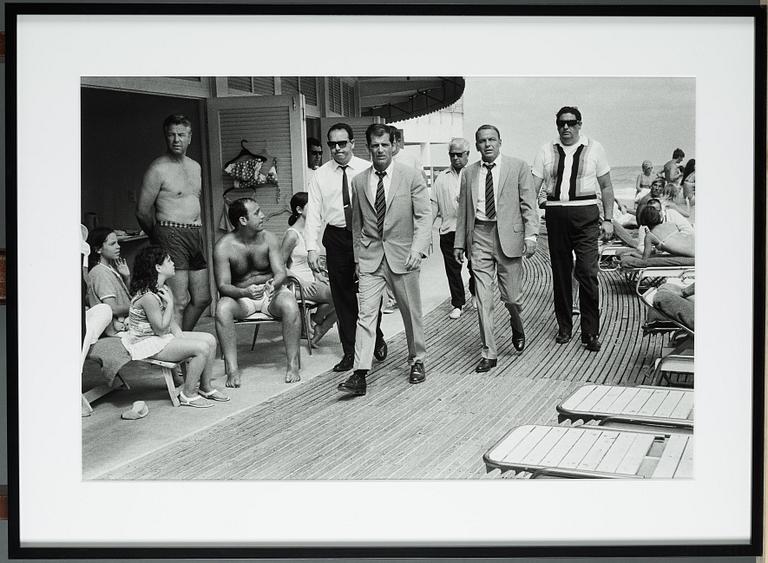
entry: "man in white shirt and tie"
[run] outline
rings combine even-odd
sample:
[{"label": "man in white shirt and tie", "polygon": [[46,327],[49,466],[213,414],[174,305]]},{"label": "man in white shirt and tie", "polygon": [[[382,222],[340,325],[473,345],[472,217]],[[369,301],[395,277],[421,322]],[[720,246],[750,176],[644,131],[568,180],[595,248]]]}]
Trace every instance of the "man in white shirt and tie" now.
[{"label": "man in white shirt and tie", "polygon": [[[356,276],[352,240],[351,182],[354,177],[371,166],[369,162],[353,155],[354,141],[352,128],[347,123],[337,123],[329,128],[327,137],[332,159],[317,169],[310,181],[305,229],[305,241],[308,254],[308,263],[313,270],[318,271],[320,267],[318,256],[320,231],[324,228],[322,243],[326,250],[328,277],[335,309],[337,313],[339,334],[343,349],[343,358],[332,370],[339,372],[349,371],[353,367],[355,348],[355,334],[358,315],[358,303],[356,293]],[[387,346],[380,328],[380,316],[377,324],[374,357],[381,361],[387,357]]]}]

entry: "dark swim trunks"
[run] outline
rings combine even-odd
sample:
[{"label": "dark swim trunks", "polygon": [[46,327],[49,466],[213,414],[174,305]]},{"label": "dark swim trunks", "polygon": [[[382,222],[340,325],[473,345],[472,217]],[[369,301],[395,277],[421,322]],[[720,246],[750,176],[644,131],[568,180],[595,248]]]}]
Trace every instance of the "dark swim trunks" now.
[{"label": "dark swim trunks", "polygon": [[156,224],[154,231],[154,242],[164,248],[169,254],[174,263],[176,269],[183,270],[197,270],[206,269],[207,265],[203,251],[202,225],[183,224],[167,221],[161,221]]}]

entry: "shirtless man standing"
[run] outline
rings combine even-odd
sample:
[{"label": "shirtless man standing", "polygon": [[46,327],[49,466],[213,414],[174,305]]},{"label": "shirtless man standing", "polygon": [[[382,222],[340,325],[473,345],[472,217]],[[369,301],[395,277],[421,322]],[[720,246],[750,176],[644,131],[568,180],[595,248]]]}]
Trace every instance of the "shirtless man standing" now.
[{"label": "shirtless man standing", "polygon": [[241,387],[241,375],[237,361],[236,338],[234,320],[245,318],[257,312],[266,312],[282,321],[282,330],[287,359],[286,383],[300,381],[298,355],[301,321],[299,309],[293,291],[285,285],[286,273],[280,247],[280,243],[274,235],[263,228],[264,216],[257,202],[250,198],[242,198],[232,203],[228,210],[228,218],[236,230],[223,236],[214,247],[214,270],[217,287],[221,297],[217,304],[215,316],[216,328],[225,361],[226,387]]},{"label": "shirtless man standing", "polygon": [[664,165],[664,178],[667,184],[673,184],[677,186],[681,183],[683,175],[683,168],[682,161],[685,156],[684,150],[677,148],[673,151],[672,159]]},{"label": "shirtless man standing", "polygon": [[200,197],[201,193],[201,168],[199,163],[185,155],[191,140],[191,122],[183,115],[171,115],[162,123],[168,152],[153,161],[144,175],[137,206],[137,220],[152,242],[165,248],[169,253],[176,267],[176,275],[166,281],[174,296],[174,319],[184,331],[192,331],[203,312],[211,302],[207,265],[203,251]]}]

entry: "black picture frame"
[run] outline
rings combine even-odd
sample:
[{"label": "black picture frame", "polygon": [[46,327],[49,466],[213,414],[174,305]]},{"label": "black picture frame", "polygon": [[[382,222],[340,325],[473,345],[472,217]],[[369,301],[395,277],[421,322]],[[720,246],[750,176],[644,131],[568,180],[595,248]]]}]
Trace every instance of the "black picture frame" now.
[{"label": "black picture frame", "polygon": [[186,546],[164,547],[24,547],[20,543],[19,450],[19,377],[18,338],[15,329],[23,312],[18,309],[18,278],[22,264],[18,256],[16,230],[21,218],[17,216],[17,92],[18,87],[16,39],[19,16],[31,14],[61,15],[102,14],[116,16],[139,15],[285,15],[346,15],[375,16],[379,15],[424,16],[424,7],[418,4],[362,5],[322,4],[262,4],[254,5],[232,4],[41,4],[7,3],[6,8],[6,163],[8,252],[7,257],[8,300],[7,305],[9,330],[7,336],[8,366],[9,524],[9,554],[11,558],[263,558],[321,558],[483,557],[682,556],[742,556],[760,555],[763,549],[764,397],[765,256],[766,84],[766,10],[764,6],[616,5],[585,6],[563,5],[505,5],[429,4],[430,15],[461,16],[552,16],[573,18],[592,17],[744,17],[753,19],[755,34],[754,74],[755,170],[754,246],[753,387],[751,540],[748,544],[686,545],[582,545],[494,546],[418,545],[396,546],[319,545],[311,547],[284,546],[274,547],[206,547]]}]

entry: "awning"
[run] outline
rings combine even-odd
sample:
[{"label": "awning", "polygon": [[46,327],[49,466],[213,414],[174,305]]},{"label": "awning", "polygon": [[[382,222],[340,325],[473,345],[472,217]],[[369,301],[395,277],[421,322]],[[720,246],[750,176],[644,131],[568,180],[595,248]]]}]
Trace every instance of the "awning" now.
[{"label": "awning", "polygon": [[382,116],[388,123],[423,116],[449,106],[457,101],[463,94],[465,83],[463,77],[358,77],[360,93],[361,116]]}]

